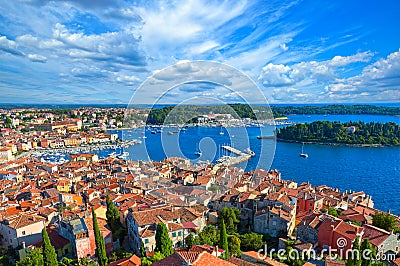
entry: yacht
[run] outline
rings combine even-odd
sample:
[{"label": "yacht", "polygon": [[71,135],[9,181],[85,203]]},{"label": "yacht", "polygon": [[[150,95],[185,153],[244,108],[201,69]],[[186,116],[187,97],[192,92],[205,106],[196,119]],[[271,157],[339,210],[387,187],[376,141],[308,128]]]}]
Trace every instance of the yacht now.
[{"label": "yacht", "polygon": [[304,141],[302,145],[302,150],[300,155],[299,156],[304,158],[308,158],[308,154],[306,153],[304,153]]}]

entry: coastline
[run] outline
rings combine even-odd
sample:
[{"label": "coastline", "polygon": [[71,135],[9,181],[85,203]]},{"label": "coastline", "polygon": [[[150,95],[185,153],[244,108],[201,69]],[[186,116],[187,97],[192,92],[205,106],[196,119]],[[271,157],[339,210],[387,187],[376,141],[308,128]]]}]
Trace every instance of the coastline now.
[{"label": "coastline", "polygon": [[400,147],[400,143],[399,145],[392,145],[372,144],[358,144],[338,143],[326,142],[308,141],[288,140],[279,138],[275,139],[280,142],[294,143],[303,144],[301,143],[310,144],[314,144],[330,146],[338,146],[357,147],[375,147],[379,148],[388,147]]}]

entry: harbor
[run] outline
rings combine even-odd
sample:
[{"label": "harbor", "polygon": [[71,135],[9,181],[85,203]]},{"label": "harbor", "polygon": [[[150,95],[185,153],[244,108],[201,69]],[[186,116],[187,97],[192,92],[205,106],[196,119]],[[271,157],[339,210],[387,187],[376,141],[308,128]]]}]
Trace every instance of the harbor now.
[{"label": "harbor", "polygon": [[[58,164],[62,164],[69,161],[69,155],[73,154],[86,153],[95,153],[97,154],[101,151],[112,150],[114,151],[106,156],[100,157],[103,158],[109,157],[122,159],[126,160],[127,158],[128,160],[129,152],[123,150],[137,144],[141,144],[143,141],[136,139],[132,139],[130,140],[123,140],[113,143],[103,143],[89,144],[73,147],[47,148],[42,148],[22,154],[21,153],[21,157],[26,156],[33,156],[39,159],[43,162],[49,162]],[[118,148],[122,152],[117,153]]]}]

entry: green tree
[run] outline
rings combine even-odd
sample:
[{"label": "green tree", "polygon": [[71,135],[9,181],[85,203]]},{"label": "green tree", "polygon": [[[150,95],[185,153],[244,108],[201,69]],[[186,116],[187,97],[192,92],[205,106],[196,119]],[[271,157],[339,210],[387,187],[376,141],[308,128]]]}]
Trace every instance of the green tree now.
[{"label": "green tree", "polygon": [[172,254],[173,252],[173,245],[171,240],[169,236],[167,226],[163,223],[159,222],[157,226],[155,238],[156,240],[156,244],[155,251],[161,253],[166,257]]},{"label": "green tree", "polygon": [[166,257],[160,252],[155,252],[153,255],[148,258],[147,257],[143,257],[141,261],[142,261],[142,266],[148,266],[152,264],[157,261],[164,259]]},{"label": "green tree", "polygon": [[226,226],[227,234],[233,234],[237,232],[237,224],[240,222],[238,218],[239,217],[241,213],[239,209],[235,208],[231,208],[223,207],[220,213],[220,217],[219,215],[220,220],[224,220]]},{"label": "green tree", "polygon": [[58,265],[57,255],[54,248],[51,243],[47,232],[45,227],[44,229],[43,227],[42,231],[43,245],[42,243],[43,255],[44,266],[49,266]]},{"label": "green tree", "polygon": [[186,237],[186,247],[188,251],[195,243],[194,241],[195,241],[194,237],[192,233],[188,233],[190,234]]},{"label": "green tree", "polygon": [[8,256],[0,256],[0,266],[4,266],[13,265]]},{"label": "green tree", "polygon": [[261,249],[263,244],[263,235],[252,232],[251,233],[247,233],[243,235],[240,235],[241,243],[241,250],[246,251],[252,251]]},{"label": "green tree", "polygon": [[81,258],[79,261],[78,265],[87,266],[98,266],[98,262],[97,264],[95,261],[88,259],[90,258],[83,257],[85,258]]},{"label": "green tree", "polygon": [[96,213],[94,212],[94,208],[92,207],[93,227],[95,238],[96,249],[96,253],[98,260],[100,266],[106,266],[108,263],[108,259],[106,253],[105,245],[104,243],[104,239],[101,234],[99,228]]},{"label": "green tree", "polygon": [[241,242],[240,238],[235,235],[229,235],[228,238],[228,245],[230,254],[234,256],[239,257],[241,253],[240,247],[241,243]]},{"label": "green tree", "polygon": [[220,234],[219,246],[223,249],[225,250],[225,259],[227,259],[230,257],[229,254],[228,237],[227,235],[225,223],[223,218],[222,217],[220,224],[220,229],[219,236]]},{"label": "green tree", "polygon": [[78,261],[76,260],[71,259],[66,257],[63,257],[59,263],[59,266],[74,266],[78,265]]},{"label": "green tree", "polygon": [[329,215],[336,217],[338,217],[338,213],[336,209],[332,207],[329,207],[328,212]]},{"label": "green tree", "polygon": [[33,266],[44,265],[43,256],[41,250],[42,249],[38,249],[34,248],[29,254],[29,255],[24,258],[16,263],[17,266]]},{"label": "green tree", "polygon": [[146,256],[146,252],[145,247],[143,242],[142,240],[140,250],[141,258],[147,257]]},{"label": "green tree", "polygon": [[109,262],[116,261],[125,258],[131,257],[132,255],[132,253],[128,252],[121,248],[120,248],[116,250],[112,251],[109,257]]},{"label": "green tree", "polygon": [[119,210],[115,207],[114,203],[110,200],[109,196],[107,194],[106,201],[107,205],[107,209],[106,213],[107,223],[111,228],[113,232],[114,233],[120,226],[120,215]]},{"label": "green tree", "polygon": [[380,212],[376,212],[374,216],[373,214],[373,220],[372,224],[377,227],[378,227],[387,231],[389,231],[392,229],[396,229],[396,220],[394,216],[388,213]]},{"label": "green tree", "polygon": [[361,266],[362,261],[361,258],[361,251],[359,243],[359,239],[360,238],[356,237],[352,248],[354,252],[353,253],[349,253],[350,258],[346,258],[346,266]]},{"label": "green tree", "polygon": [[364,239],[362,242],[361,247],[361,254],[365,254],[362,257],[362,261],[361,265],[364,266],[371,266],[373,262],[373,259],[376,254],[375,250],[371,243],[370,243],[368,239]]},{"label": "green tree", "polygon": [[198,235],[199,235],[199,239],[201,244],[207,244],[211,246],[217,245],[218,241],[215,227],[211,225],[207,225]]}]

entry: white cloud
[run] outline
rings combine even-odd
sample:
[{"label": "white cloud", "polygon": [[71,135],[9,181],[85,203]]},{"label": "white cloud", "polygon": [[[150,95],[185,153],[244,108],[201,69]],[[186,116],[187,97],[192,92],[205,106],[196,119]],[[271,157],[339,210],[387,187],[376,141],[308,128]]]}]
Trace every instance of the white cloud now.
[{"label": "white cloud", "polygon": [[308,81],[315,84],[321,84],[336,79],[338,74],[337,72],[338,68],[354,63],[363,62],[368,62],[373,55],[371,52],[361,52],[350,56],[336,56],[329,60],[319,62],[315,61],[303,62],[291,65],[275,64],[270,63],[263,67],[262,72],[259,78],[263,85],[269,87],[276,87],[288,85],[292,85]]},{"label": "white cloud", "polygon": [[[30,90],[35,87],[35,99],[74,99],[78,101],[80,96],[89,97],[95,89],[98,98],[110,99],[109,88],[118,88],[121,94],[112,93],[112,98],[119,97],[123,100],[130,98],[131,87],[136,86],[152,72],[182,60],[171,72],[158,75],[157,83],[187,76],[199,79],[212,76],[213,71],[220,76],[212,78],[226,85],[246,86],[239,80],[235,80],[230,73],[213,69],[200,71],[186,60],[213,60],[226,63],[245,71],[252,78],[257,77],[262,69],[260,80],[279,101],[302,100],[307,97],[314,101],[325,99],[354,99],[344,96],[353,93],[364,99],[379,94],[378,99],[387,99],[396,95],[398,80],[398,52],[379,60],[360,71],[373,56],[370,52],[361,52],[348,56],[337,56],[325,61],[315,61],[315,56],[359,39],[361,35],[353,31],[340,32],[341,38],[330,35],[326,38],[320,36],[299,40],[300,34],[310,25],[308,20],[293,20],[291,10],[301,1],[243,1],[227,0],[197,1],[140,1],[132,2],[121,0],[75,0],[61,1],[17,0],[0,2],[0,11],[2,18],[0,25],[0,48],[2,68],[0,86]],[[19,93],[16,98],[29,94]],[[209,96],[216,93],[205,91]],[[227,99],[235,94],[227,94]],[[387,89],[394,90],[387,94]]]},{"label": "white cloud", "polygon": [[213,41],[209,40],[211,41],[206,41],[202,43],[191,48],[191,53],[196,55],[201,54],[210,50],[218,46],[219,44],[217,42]]},{"label": "white cloud", "polygon": [[24,56],[24,53],[18,49],[18,46],[16,42],[12,40],[10,40],[5,36],[0,36],[0,50],[6,53],[19,56]]},{"label": "white cloud", "polygon": [[37,62],[44,63],[48,60],[47,59],[45,56],[43,56],[36,54],[28,54],[28,58],[33,62]]},{"label": "white cloud", "polygon": [[364,67],[360,74],[347,77],[341,77],[341,68],[353,63],[369,61],[372,56],[370,52],[359,53],[351,56],[336,56],[330,60],[319,62],[314,61],[308,62],[303,62],[290,66],[270,64],[266,65],[260,78],[266,88],[271,88],[266,92],[270,94],[273,101],[294,102],[302,101],[307,102],[360,102],[383,101],[396,101],[400,99],[400,50]]},{"label": "white cloud", "polygon": [[331,99],[335,99],[356,98],[360,100],[369,101],[373,100],[378,101],[398,101],[400,97],[400,50],[390,54],[385,58],[380,59],[364,68],[361,74],[347,78],[339,79],[335,82],[325,87],[325,90]]}]

